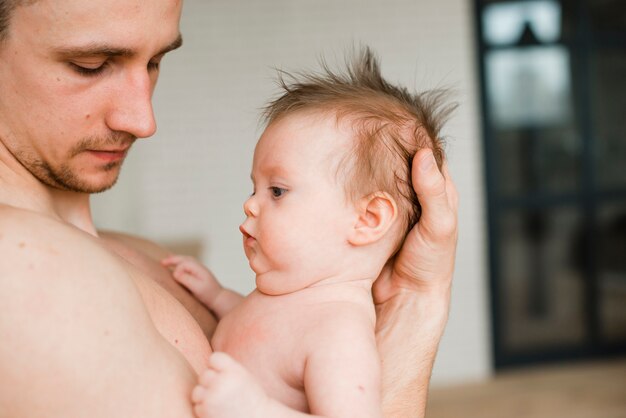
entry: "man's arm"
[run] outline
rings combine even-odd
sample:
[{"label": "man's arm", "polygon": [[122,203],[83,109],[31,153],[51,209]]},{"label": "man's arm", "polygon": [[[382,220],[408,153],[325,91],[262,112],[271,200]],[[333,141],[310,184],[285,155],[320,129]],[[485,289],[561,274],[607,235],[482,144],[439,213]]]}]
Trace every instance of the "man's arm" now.
[{"label": "man's arm", "polygon": [[383,410],[386,417],[400,418],[407,417],[424,417],[429,382],[436,353],[448,316],[451,283],[454,266],[457,236],[457,193],[444,165],[444,174],[440,173],[429,149],[422,149],[415,156],[412,169],[413,184],[422,208],[422,214],[419,222],[408,235],[401,250],[376,281],[373,289],[377,310],[377,342],[383,363]]},{"label": "man's arm", "polygon": [[0,417],[111,417],[115,416],[192,417],[189,394],[196,378],[188,363],[157,332],[132,281],[118,260],[98,245],[96,241],[85,234],[53,220],[28,212],[0,206],[0,341]]}]

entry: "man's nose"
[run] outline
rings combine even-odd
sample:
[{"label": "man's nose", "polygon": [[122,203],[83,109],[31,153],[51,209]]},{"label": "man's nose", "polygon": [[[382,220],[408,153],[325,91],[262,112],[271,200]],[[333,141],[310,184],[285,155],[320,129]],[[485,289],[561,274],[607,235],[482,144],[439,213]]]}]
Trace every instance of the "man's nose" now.
[{"label": "man's nose", "polygon": [[149,72],[145,70],[126,73],[119,86],[112,92],[111,105],[107,119],[107,124],[110,129],[115,131],[126,132],[138,138],[143,138],[148,137],[154,134],[156,130],[156,123],[153,110],[152,101],[152,94],[154,86],[153,78],[151,77]]}]

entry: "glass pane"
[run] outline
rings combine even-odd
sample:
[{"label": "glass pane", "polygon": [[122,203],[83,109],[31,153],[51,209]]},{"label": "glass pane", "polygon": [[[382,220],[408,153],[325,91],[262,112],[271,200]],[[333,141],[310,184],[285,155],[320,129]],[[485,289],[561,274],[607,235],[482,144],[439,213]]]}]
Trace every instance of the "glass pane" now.
[{"label": "glass pane", "polygon": [[586,0],[587,7],[590,13],[590,18],[593,31],[599,33],[609,34],[619,32],[626,33],[626,5],[624,0]]},{"label": "glass pane", "polygon": [[560,30],[561,10],[558,2],[551,0],[536,0],[534,1],[522,1],[491,4],[485,7],[482,21],[485,42],[491,45],[511,45],[522,41],[525,31],[531,31],[536,41],[543,43],[557,41],[560,37]]},{"label": "glass pane", "polygon": [[584,302],[584,285],[582,269],[576,247],[571,244],[581,231],[581,215],[574,208],[534,211],[511,211],[500,219],[500,235],[501,287],[499,295],[502,319],[501,333],[503,345],[507,352],[533,351],[538,349],[582,344],[585,337]]},{"label": "glass pane", "polygon": [[602,335],[609,341],[626,341],[626,203],[619,205],[607,205],[600,210],[599,223],[599,238],[597,248],[599,272],[599,301]]},{"label": "glass pane", "polygon": [[595,54],[593,77],[592,81],[593,107],[594,148],[598,183],[600,188],[626,187],[626,50],[603,50]]},{"label": "glass pane", "polygon": [[496,168],[496,180],[499,193],[506,196],[514,196],[537,192],[570,192],[578,190],[580,185],[581,159],[581,140],[575,127],[570,126],[539,129],[521,129],[495,132],[495,159],[493,163]]},{"label": "glass pane", "polygon": [[491,122],[499,128],[539,127],[565,124],[572,120],[572,105],[569,54],[564,47],[552,46],[550,47],[531,47],[492,51],[486,54],[486,80]]}]

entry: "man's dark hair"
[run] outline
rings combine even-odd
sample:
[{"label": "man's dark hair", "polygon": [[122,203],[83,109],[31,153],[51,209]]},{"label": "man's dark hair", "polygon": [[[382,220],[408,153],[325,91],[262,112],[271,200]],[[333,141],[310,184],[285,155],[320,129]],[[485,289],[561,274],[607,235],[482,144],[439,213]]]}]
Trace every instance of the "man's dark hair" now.
[{"label": "man's dark hair", "polygon": [[0,43],[8,37],[10,22],[12,14],[16,7],[23,5],[30,4],[34,3],[37,0],[0,0]]}]

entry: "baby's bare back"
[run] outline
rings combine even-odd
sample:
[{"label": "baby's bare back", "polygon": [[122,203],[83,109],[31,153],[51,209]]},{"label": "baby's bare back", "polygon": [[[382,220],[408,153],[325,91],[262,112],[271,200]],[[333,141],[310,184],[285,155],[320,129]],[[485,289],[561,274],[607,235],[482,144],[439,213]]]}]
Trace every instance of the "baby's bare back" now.
[{"label": "baby's bare back", "polygon": [[[257,379],[269,396],[294,409],[304,412],[311,412],[311,397],[319,393],[322,386],[332,387],[335,382],[349,381],[352,374],[360,372],[352,368],[370,369],[372,374],[378,376],[379,363],[374,340],[375,313],[369,290],[343,283],[309,288],[285,295],[277,296],[265,295],[256,290],[244,299],[240,305],[220,321],[211,343],[214,350],[226,352],[246,367]],[[348,359],[340,360],[345,367],[323,367],[315,366],[315,370],[310,370],[309,364],[315,364],[316,358],[325,359],[334,354],[341,356],[348,352]],[[379,386],[368,388],[374,404],[379,403]],[[370,353],[365,361],[357,355],[352,356],[352,353]],[[333,402],[332,397],[324,396],[328,402]],[[357,360],[353,366],[350,358]],[[316,404],[318,408],[321,402],[317,400]]]}]

